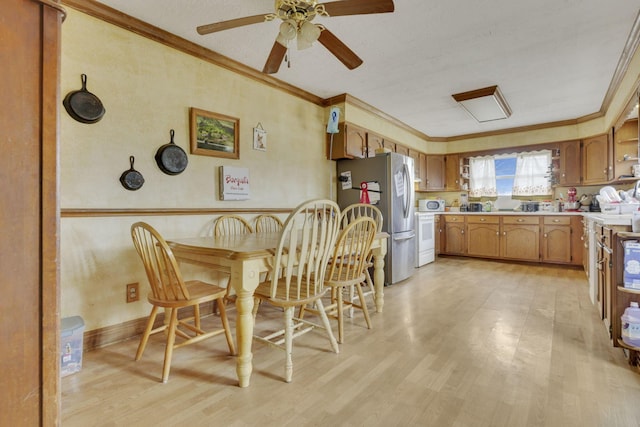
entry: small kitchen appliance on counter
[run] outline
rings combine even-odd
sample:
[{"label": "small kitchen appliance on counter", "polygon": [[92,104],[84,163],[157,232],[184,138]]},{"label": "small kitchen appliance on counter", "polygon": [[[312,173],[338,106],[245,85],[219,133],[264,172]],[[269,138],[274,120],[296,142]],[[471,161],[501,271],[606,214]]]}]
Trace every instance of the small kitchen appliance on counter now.
[{"label": "small kitchen appliance on counter", "polygon": [[575,187],[572,187],[567,190],[567,200],[564,204],[563,209],[569,212],[578,212],[581,204],[577,198],[577,191]]},{"label": "small kitchen appliance on counter", "polygon": [[539,207],[540,203],[536,201],[522,201],[521,204],[521,210],[524,212],[535,212],[539,211]]},{"label": "small kitchen appliance on counter", "polygon": [[418,202],[418,212],[445,212],[445,201],[442,199],[419,199]]}]

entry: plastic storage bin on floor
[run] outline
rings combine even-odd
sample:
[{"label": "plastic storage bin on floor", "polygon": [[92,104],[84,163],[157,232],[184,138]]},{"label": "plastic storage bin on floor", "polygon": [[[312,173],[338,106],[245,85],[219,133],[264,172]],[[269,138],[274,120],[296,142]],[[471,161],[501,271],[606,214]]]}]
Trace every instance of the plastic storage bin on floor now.
[{"label": "plastic storage bin on floor", "polygon": [[84,322],[81,316],[74,316],[61,319],[61,350],[60,354],[61,366],[60,372],[62,377],[72,374],[81,370],[82,365]]}]

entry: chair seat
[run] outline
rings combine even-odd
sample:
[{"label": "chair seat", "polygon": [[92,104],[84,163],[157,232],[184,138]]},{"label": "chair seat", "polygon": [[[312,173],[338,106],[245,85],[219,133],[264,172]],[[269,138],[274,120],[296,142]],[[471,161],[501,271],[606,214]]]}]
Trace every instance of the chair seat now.
[{"label": "chair seat", "polygon": [[[273,305],[283,307],[294,307],[309,304],[324,296],[328,288],[321,292],[309,295],[304,288],[299,296],[292,300],[286,298],[286,288],[283,286],[278,286],[276,292],[275,298],[271,298],[271,290],[272,282],[261,282],[254,292],[254,296],[263,300],[269,301]],[[279,282],[281,282],[285,279],[280,279]],[[309,286],[313,289],[313,285]]]},{"label": "chair seat", "polygon": [[348,276],[347,272],[343,272],[339,277],[333,277],[332,279],[325,282],[326,285],[332,287],[346,287],[354,285],[360,283],[364,282],[366,279],[366,275],[363,273],[355,277],[346,277]]},{"label": "chair seat", "polygon": [[191,306],[224,297],[227,291],[226,288],[224,288],[198,280],[192,280],[184,282],[191,297],[187,300],[167,300],[155,298],[151,292],[148,296],[148,301],[153,304],[161,307],[172,308],[177,308]]}]

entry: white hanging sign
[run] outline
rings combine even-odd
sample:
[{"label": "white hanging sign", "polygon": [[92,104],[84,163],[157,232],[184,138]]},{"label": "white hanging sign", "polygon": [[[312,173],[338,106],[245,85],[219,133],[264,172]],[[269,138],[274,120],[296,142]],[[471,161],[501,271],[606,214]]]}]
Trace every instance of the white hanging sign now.
[{"label": "white hanging sign", "polygon": [[250,185],[249,172],[248,168],[228,166],[220,166],[219,170],[220,172],[219,183],[221,200],[248,200],[250,197]]}]

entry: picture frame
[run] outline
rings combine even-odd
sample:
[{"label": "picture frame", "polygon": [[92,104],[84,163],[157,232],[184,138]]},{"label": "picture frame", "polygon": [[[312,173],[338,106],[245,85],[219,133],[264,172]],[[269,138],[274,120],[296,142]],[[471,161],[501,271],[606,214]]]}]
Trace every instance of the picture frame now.
[{"label": "picture frame", "polygon": [[190,109],[190,144],[191,154],[201,155],[233,159],[239,159],[240,154],[239,139],[239,119],[237,118],[192,107]]},{"label": "picture frame", "polygon": [[260,126],[253,128],[253,150],[266,151],[267,149],[267,132]]}]

